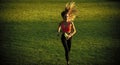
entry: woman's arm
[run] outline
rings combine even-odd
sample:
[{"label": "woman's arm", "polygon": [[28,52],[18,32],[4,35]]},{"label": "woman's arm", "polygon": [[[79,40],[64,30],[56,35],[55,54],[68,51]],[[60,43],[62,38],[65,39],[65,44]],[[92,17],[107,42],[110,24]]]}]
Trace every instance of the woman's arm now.
[{"label": "woman's arm", "polygon": [[61,23],[59,23],[57,31],[57,36],[61,35],[60,34],[61,28]]},{"label": "woman's arm", "polygon": [[76,29],[74,23],[72,21],[72,26],[73,32],[69,35],[72,36],[76,33]]},{"label": "woman's arm", "polygon": [[61,28],[61,24],[60,22],[58,28],[57,32],[60,32]]}]

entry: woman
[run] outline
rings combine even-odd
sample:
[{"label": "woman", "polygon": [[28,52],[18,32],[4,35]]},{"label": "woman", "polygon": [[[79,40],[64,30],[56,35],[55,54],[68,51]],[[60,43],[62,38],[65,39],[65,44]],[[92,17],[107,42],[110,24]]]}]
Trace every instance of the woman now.
[{"label": "woman", "polygon": [[73,2],[69,3],[67,3],[65,9],[61,14],[61,15],[63,19],[63,21],[61,21],[58,27],[58,33],[59,35],[60,31],[62,32],[61,39],[63,45],[65,50],[65,54],[67,65],[69,65],[69,55],[71,47],[71,43],[72,37],[76,32],[76,30],[73,22],[72,21],[74,20],[75,16],[75,12],[76,12],[74,8],[75,7],[75,3]]}]

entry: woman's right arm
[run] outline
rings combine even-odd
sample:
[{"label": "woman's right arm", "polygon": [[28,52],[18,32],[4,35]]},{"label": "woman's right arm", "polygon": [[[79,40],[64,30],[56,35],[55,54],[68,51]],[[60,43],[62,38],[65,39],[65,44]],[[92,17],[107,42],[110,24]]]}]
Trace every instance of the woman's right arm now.
[{"label": "woman's right arm", "polygon": [[61,29],[61,24],[60,22],[58,28],[57,32],[59,33]]},{"label": "woman's right arm", "polygon": [[57,31],[57,35],[59,36],[61,29],[61,23],[59,23]]}]

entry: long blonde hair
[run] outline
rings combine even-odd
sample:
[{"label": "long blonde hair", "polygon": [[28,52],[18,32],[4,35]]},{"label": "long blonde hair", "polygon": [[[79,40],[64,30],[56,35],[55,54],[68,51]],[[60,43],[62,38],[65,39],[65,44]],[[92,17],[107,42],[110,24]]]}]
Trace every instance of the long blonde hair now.
[{"label": "long blonde hair", "polygon": [[72,21],[74,20],[76,16],[76,11],[77,13],[75,6],[76,8],[75,2],[68,2],[66,5],[65,10],[61,13],[62,17],[65,17],[67,13]]}]

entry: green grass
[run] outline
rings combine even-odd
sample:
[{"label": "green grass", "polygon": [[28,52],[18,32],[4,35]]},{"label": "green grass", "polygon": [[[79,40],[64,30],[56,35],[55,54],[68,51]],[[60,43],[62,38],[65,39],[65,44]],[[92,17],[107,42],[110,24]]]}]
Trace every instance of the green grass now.
[{"label": "green grass", "polygon": [[[60,40],[60,37],[57,37],[56,33],[58,24],[61,20],[60,13],[64,8],[65,2],[58,3],[54,4],[50,2],[42,3],[4,3],[0,4],[1,9],[0,12],[0,28],[1,32],[0,37],[1,35],[0,42],[0,55],[2,58],[1,62],[2,60],[3,65],[65,65],[64,50]],[[72,46],[70,56],[71,65],[114,65],[118,63],[120,59],[118,58],[120,57],[119,52],[118,52],[120,48],[119,33],[119,25],[120,9],[118,6],[119,3],[111,2],[104,2],[102,3],[77,3],[78,13],[78,15],[74,22],[77,30],[77,32],[72,41]]]}]

